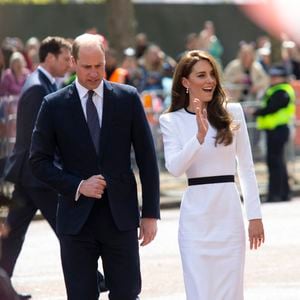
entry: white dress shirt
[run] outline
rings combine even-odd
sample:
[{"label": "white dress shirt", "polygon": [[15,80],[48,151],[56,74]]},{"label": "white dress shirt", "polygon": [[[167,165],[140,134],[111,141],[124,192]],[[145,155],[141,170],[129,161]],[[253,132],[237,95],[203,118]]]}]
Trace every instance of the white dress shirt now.
[{"label": "white dress shirt", "polygon": [[[104,91],[103,86],[103,82],[102,80],[100,84],[95,90],[94,88],[93,103],[95,104],[99,118],[100,126],[100,128],[102,123],[103,105],[103,95]],[[82,108],[86,119],[87,119],[86,110],[86,105],[88,97],[88,89],[82,86],[79,82],[77,78],[76,77],[75,84],[75,85],[77,89],[81,103]]]}]

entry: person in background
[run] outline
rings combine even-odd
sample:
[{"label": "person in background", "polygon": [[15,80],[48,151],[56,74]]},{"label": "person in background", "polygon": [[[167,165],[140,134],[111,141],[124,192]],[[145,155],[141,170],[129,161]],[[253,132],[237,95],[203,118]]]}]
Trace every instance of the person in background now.
[{"label": "person in background", "polygon": [[148,35],[147,37],[146,33],[138,33],[135,38],[135,50],[137,59],[141,58],[144,54],[144,53],[148,47],[150,43],[149,44]]},{"label": "person in background", "polygon": [[[20,300],[20,298],[17,293],[12,286],[11,281],[5,270],[0,267],[0,299],[3,300]],[[9,228],[4,224],[3,224],[0,219],[0,258],[1,256],[1,238],[7,236],[9,232]],[[0,193],[0,209],[7,206],[11,205],[12,201],[1,192]]]},{"label": "person in background", "polygon": [[161,115],[160,122],[163,138],[166,168],[173,175],[177,177],[185,173],[188,181],[188,186],[184,193],[181,204],[179,226],[179,245],[182,263],[187,300],[230,299],[243,299],[243,286],[245,255],[245,243],[246,239],[240,197],[234,179],[237,171],[241,185],[246,215],[249,221],[248,229],[250,249],[256,249],[261,246],[265,239],[261,213],[259,194],[254,169],[247,129],[242,108],[239,103],[226,103],[226,96],[220,81],[220,75],[216,60],[206,52],[197,50],[188,52],[179,62],[174,73],[172,91],[172,102],[167,112]]},{"label": "person in background", "polygon": [[129,78],[128,71],[124,68],[118,66],[118,59],[117,50],[111,48],[105,51],[106,66],[105,70],[106,74],[106,78],[110,81],[124,84],[128,84],[129,82]]},{"label": "person in background", "polygon": [[290,132],[289,128],[295,116],[295,93],[292,86],[288,83],[288,73],[285,67],[281,64],[275,64],[270,68],[269,73],[271,79],[269,88],[266,91],[262,101],[262,107],[254,111],[254,117],[255,115],[258,129],[266,131],[266,141],[267,151],[266,160],[269,174],[267,202],[271,202],[286,201],[291,199],[291,191],[288,180],[288,175],[284,152],[289,139]]},{"label": "person in background", "polygon": [[222,65],[222,55],[224,51],[223,47],[220,41],[217,37],[215,31],[215,27],[213,21],[207,20],[204,24],[204,35],[207,42],[206,45],[208,53],[212,55],[217,61],[220,65],[221,67]]},{"label": "person in background", "polygon": [[292,41],[287,40],[282,43],[281,51],[282,61],[282,62],[288,73],[291,77],[291,78],[296,80],[300,80],[300,47],[296,45],[296,43]]},{"label": "person in background", "polygon": [[32,37],[28,39],[25,44],[25,50],[27,54],[28,59],[30,63],[30,66],[28,66],[31,71],[33,71],[38,67],[39,63],[39,51],[40,43],[39,39],[35,37]]},{"label": "person in background", "polygon": [[0,47],[0,83],[1,85],[2,78],[5,68],[5,61],[2,49]]},{"label": "person in background", "polygon": [[133,86],[137,88],[138,87],[139,87],[142,76],[142,72],[138,65],[138,62],[135,54],[135,50],[133,48],[129,47],[130,48],[126,48],[123,52],[123,58],[121,66],[123,68],[128,71],[128,84]]},{"label": "person in background", "polygon": [[139,66],[141,70],[142,74],[140,85],[138,89],[139,91],[143,91],[147,90],[148,91],[163,90],[163,83],[162,81],[164,77],[168,77],[172,76],[173,72],[176,62],[172,58],[168,56],[163,52],[159,46],[153,44],[149,45],[144,54],[139,61]]},{"label": "person in background", "polygon": [[259,98],[267,87],[269,83],[269,78],[267,74],[264,70],[261,64],[256,61],[255,49],[252,44],[241,42],[239,52],[237,58],[228,63],[224,70],[224,79],[227,91],[229,95],[231,101],[238,102],[253,101]]},{"label": "person in background", "polygon": [[15,95],[15,96],[19,95],[27,77],[29,75],[30,71],[27,69],[25,60],[23,54],[19,52],[14,52],[10,58],[9,67],[6,71],[5,69],[0,86],[0,96],[6,96]]},{"label": "person in background", "polygon": [[265,72],[268,74],[269,69],[271,65],[271,49],[268,47],[263,47],[265,48],[260,48],[256,50],[257,56],[257,60],[262,66]]},{"label": "person in background", "polygon": [[[56,91],[55,77],[62,77],[68,69],[70,64],[70,44],[64,39],[60,37],[47,37],[42,41],[39,51],[40,65],[27,79],[23,88],[20,99],[18,103],[16,142],[13,150],[6,163],[4,173],[4,179],[14,184],[13,198],[14,202],[18,204],[10,208],[5,222],[10,229],[9,234],[2,239],[2,255],[0,259],[0,266],[12,277],[17,259],[21,251],[27,230],[30,223],[39,209],[55,233],[56,231],[57,192],[39,180],[33,175],[29,165],[29,152],[33,128],[44,96]],[[20,295],[20,299],[30,299],[31,295]]]},{"label": "person in background", "polygon": [[185,50],[177,55],[176,59],[177,63],[186,52],[193,50],[197,50],[199,47],[199,41],[198,34],[193,32],[187,35],[185,39]]}]

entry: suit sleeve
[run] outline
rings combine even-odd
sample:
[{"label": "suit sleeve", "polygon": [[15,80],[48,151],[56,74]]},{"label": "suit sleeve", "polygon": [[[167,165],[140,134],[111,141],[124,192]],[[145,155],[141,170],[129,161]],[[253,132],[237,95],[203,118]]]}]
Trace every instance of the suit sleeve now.
[{"label": "suit sleeve", "polygon": [[195,134],[186,144],[182,145],[179,140],[178,135],[176,131],[174,119],[172,121],[171,114],[173,113],[168,113],[160,116],[160,125],[163,137],[164,149],[164,153],[166,165],[167,170],[174,176],[179,176],[183,175],[186,171],[192,164],[195,161],[196,155],[202,147],[197,138]]},{"label": "suit sleeve", "polygon": [[242,107],[238,104],[236,104],[236,114],[235,118],[239,120],[239,127],[236,133],[236,145],[238,169],[238,174],[245,206],[246,213],[248,220],[255,219],[261,219],[261,210],[260,205],[259,192],[255,172],[247,128]]},{"label": "suit sleeve", "polygon": [[82,179],[67,173],[54,165],[54,157],[57,148],[54,122],[54,108],[45,98],[38,115],[36,124],[33,132],[31,145],[30,158],[30,163],[33,173],[36,177],[50,186],[63,195],[68,196],[75,197],[76,191]]},{"label": "suit sleeve", "polygon": [[36,85],[29,88],[22,96],[19,102],[17,116],[17,144],[28,151],[29,151],[30,147],[32,134],[37,117],[42,102],[44,97],[46,96],[46,92],[44,87],[40,85]]},{"label": "suit sleeve", "polygon": [[159,189],[159,174],[153,138],[145,114],[143,106],[137,93],[134,93],[133,98],[133,117],[132,132],[133,146],[140,177],[142,189],[142,218],[160,218],[159,205],[160,194]]}]

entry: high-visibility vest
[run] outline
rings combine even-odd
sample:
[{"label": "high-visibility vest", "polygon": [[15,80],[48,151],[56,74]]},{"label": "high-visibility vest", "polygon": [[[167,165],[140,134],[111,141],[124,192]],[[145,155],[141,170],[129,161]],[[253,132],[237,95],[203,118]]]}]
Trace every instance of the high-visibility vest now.
[{"label": "high-visibility vest", "polygon": [[282,108],[277,111],[273,113],[262,116],[258,116],[256,120],[257,128],[261,130],[271,130],[281,125],[289,124],[293,118],[295,114],[296,107],[295,106],[295,98],[296,100],[295,92],[293,88],[290,84],[286,83],[281,83],[276,85],[275,85],[268,88],[263,99],[263,107],[266,107],[272,95],[278,91],[285,91],[289,96],[289,102],[287,106]]},{"label": "high-visibility vest", "polygon": [[125,83],[126,81],[126,76],[128,75],[128,71],[126,69],[120,68],[115,69],[114,71],[109,78],[109,81],[120,83]]}]

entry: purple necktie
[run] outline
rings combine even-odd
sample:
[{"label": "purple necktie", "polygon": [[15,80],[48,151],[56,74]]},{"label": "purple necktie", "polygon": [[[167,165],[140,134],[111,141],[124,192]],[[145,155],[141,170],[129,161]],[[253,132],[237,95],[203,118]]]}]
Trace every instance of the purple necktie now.
[{"label": "purple necktie", "polygon": [[92,139],[97,153],[99,153],[100,132],[101,130],[99,119],[99,118],[95,104],[94,104],[92,98],[93,100],[94,91],[89,89],[88,93],[88,97],[86,105],[87,122]]}]

